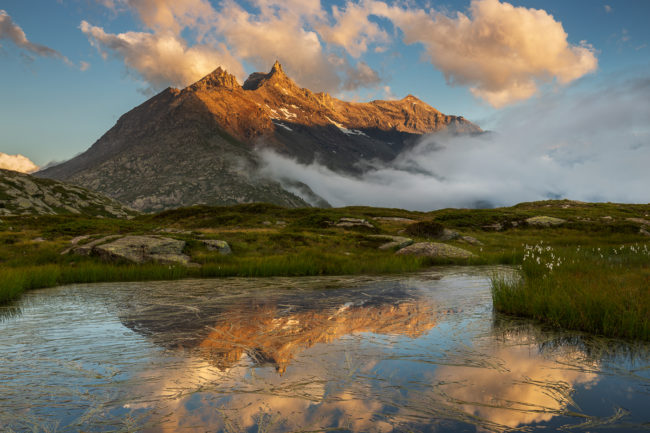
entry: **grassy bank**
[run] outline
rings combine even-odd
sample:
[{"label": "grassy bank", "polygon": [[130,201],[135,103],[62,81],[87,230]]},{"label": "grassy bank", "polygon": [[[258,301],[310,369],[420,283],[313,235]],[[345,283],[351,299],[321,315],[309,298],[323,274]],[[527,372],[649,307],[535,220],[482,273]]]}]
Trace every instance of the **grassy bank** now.
[{"label": "grassy bank", "polygon": [[546,244],[542,241],[536,245],[525,245],[521,269],[521,278],[510,278],[494,277],[492,281],[493,302],[495,310],[508,314],[532,318],[558,327],[585,331],[607,336],[650,340],[650,244],[644,243],[611,246],[558,248]]},{"label": "grassy bank", "polygon": [[[37,216],[3,217],[0,223],[0,303],[15,299],[26,290],[66,284],[101,282],[160,280],[188,278],[239,276],[250,277],[398,273],[414,271],[434,265],[484,265],[500,264],[523,265],[524,280],[518,281],[495,281],[495,307],[501,311],[532,317],[558,325],[613,335],[647,336],[647,324],[623,308],[612,309],[606,306],[610,298],[627,299],[628,309],[639,308],[638,317],[648,305],[648,256],[634,255],[630,249],[650,240],[640,229],[649,230],[650,205],[591,204],[566,201],[545,201],[495,209],[446,209],[427,213],[367,207],[287,209],[272,205],[256,204],[221,207],[198,206],[139,216],[131,220],[77,216]],[[136,265],[66,252],[78,236],[86,236],[85,243],[108,235],[159,235],[186,241],[185,254],[190,257],[193,267],[150,264]],[[471,259],[420,258],[395,255],[395,249],[379,250],[379,246],[387,241],[375,235],[408,236],[415,242],[443,242],[475,254]],[[552,269],[532,266],[526,244],[553,248],[553,254],[564,257],[562,266]],[[226,240],[233,254],[225,256],[207,249],[202,240]],[[556,226],[541,226],[527,223],[526,219],[539,216],[562,218],[565,222]],[[337,227],[335,223],[342,218],[365,219],[371,227]],[[461,237],[441,240],[445,230],[457,231]],[[597,320],[602,314],[616,318],[602,323]],[[633,297],[644,301],[630,303]],[[472,237],[476,243],[461,238]],[[624,249],[614,254],[613,248]]]}]

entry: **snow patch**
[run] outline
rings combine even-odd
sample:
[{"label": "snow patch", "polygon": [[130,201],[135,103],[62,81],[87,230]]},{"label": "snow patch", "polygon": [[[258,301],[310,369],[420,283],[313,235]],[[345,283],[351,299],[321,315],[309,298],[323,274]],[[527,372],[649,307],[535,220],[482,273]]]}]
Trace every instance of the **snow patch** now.
[{"label": "snow patch", "polygon": [[345,128],[343,125],[337,122],[333,121],[333,120],[326,116],[327,120],[334,125],[343,133],[347,135],[358,135],[368,137],[368,135],[363,132],[358,130]]},{"label": "snow patch", "polygon": [[286,125],[283,124],[283,123],[275,121],[273,121],[274,125],[281,127],[289,131],[293,131],[293,129],[292,129]]},{"label": "snow patch", "polygon": [[284,107],[280,108],[279,111],[281,111],[287,119],[296,118],[297,116],[296,114],[289,111]]}]

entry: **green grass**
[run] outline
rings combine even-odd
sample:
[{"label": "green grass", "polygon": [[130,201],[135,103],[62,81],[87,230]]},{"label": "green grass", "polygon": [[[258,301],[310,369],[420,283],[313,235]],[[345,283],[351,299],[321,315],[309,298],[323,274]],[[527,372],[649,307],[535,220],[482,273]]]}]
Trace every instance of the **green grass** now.
[{"label": "green grass", "polygon": [[557,248],[542,243],[525,248],[520,278],[493,277],[492,282],[492,293],[495,311],[535,319],[557,327],[579,330],[607,336],[646,340],[650,340],[650,244],[633,244],[584,248],[586,247]]},{"label": "green grass", "polygon": [[[648,293],[648,257],[631,254],[629,247],[650,240],[639,232],[639,219],[650,219],[650,205],[606,204],[581,203],[562,200],[518,204],[508,208],[486,209],[445,209],[426,213],[394,209],[355,207],[328,209],[307,208],[291,209],[260,203],[219,207],[197,206],[138,216],[134,219],[94,218],[83,216],[38,216],[2,217],[0,223],[0,303],[16,299],[26,290],[66,284],[121,281],[135,281],[238,276],[249,277],[400,273],[441,265],[522,265],[522,281],[494,281],[494,302],[497,310],[545,321],[554,325],[606,334],[647,339]],[[186,241],[185,252],[197,267],[169,266],[157,264],[133,265],[125,263],[103,262],[100,258],[61,253],[75,236],[87,235],[97,238],[109,235],[162,234]],[[476,256],[468,260],[428,259],[398,256],[392,251],[377,250],[384,240],[373,238],[373,234],[409,236],[417,242],[433,241],[444,227],[475,238],[483,245],[472,245],[456,239],[447,243],[471,251]],[[566,259],[563,264],[552,272],[540,273],[526,259],[525,245],[542,243]],[[375,228],[359,230],[338,228],[331,224],[344,217],[367,219]],[[562,226],[545,228],[527,225],[525,220],[534,216],[551,216],[567,220]],[[229,242],[233,255],[225,256],[206,248],[200,239],[219,239]],[[417,221],[413,223],[380,219],[376,217],[399,217]],[[597,248],[610,253],[601,258]],[[614,254],[613,249],[622,246],[623,252]],[[502,227],[503,231],[494,231],[495,223]]]}]

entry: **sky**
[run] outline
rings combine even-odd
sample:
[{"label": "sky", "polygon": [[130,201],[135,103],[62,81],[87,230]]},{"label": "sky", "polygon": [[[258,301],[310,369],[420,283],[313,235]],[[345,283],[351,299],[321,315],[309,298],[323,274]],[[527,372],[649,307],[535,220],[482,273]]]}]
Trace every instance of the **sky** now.
[{"label": "sky", "polygon": [[[299,84],[315,91],[326,91],[339,98],[358,101],[400,98],[412,94],[447,114],[462,115],[487,130],[509,131],[518,112],[535,113],[539,104],[560,104],[585,109],[576,102],[587,100],[606,108],[610,101],[592,97],[643,88],[639,83],[650,77],[650,0],[450,0],[446,1],[388,0],[223,0],[54,0],[48,1],[0,0],[0,164],[19,154],[39,166],[68,159],[88,148],[126,112],[168,86],[184,87],[222,65],[242,81],[253,71],[268,71],[277,58],[287,73]],[[624,134],[633,129],[636,138],[647,139],[647,104],[636,99],[634,108],[643,118],[634,124],[609,125]],[[34,169],[22,157],[14,157],[23,171]],[[526,147],[509,139],[509,146]],[[531,119],[519,119],[522,124],[534,123]]]}]

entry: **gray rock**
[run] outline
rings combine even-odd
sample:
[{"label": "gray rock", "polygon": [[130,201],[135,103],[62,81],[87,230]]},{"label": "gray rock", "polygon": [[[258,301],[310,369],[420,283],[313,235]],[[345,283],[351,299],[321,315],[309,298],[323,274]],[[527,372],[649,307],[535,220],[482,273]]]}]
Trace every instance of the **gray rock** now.
[{"label": "gray rock", "polygon": [[640,228],[640,229],[639,233],[645,236],[646,236],[650,237],[650,232],[649,232],[643,228]]},{"label": "gray rock", "polygon": [[566,220],[558,218],[545,216],[536,216],[524,220],[530,225],[544,227],[558,226],[566,223]]},{"label": "gray rock", "polygon": [[482,242],[475,238],[470,236],[464,235],[465,236],[461,236],[458,240],[472,245],[478,245],[480,246],[485,245]]},{"label": "gray rock", "polygon": [[374,219],[378,221],[382,221],[400,223],[408,224],[409,223],[413,223],[417,221],[412,219],[407,218],[395,217],[374,217]]},{"label": "gray rock", "polygon": [[648,220],[641,218],[626,218],[626,221],[628,221],[639,224],[643,226],[650,226],[650,220]]},{"label": "gray rock", "polygon": [[503,225],[499,223],[496,223],[494,224],[482,226],[482,229],[486,231],[499,231],[503,230]]},{"label": "gray rock", "polygon": [[209,239],[200,241],[206,246],[208,250],[213,251],[217,251],[221,254],[226,255],[231,254],[231,249],[229,245],[226,241],[220,240],[212,240]]},{"label": "gray rock", "polygon": [[420,243],[416,243],[401,249],[395,253],[401,255],[410,255],[435,258],[456,259],[465,259],[475,257],[477,257],[469,251],[446,244],[433,242],[422,242]]},{"label": "gray rock", "polygon": [[92,253],[108,259],[124,259],[136,263],[156,262],[170,264],[187,264],[191,258],[182,252],[186,244],[184,241],[164,237],[154,236],[126,236],[112,242],[94,246]]},{"label": "gray rock", "polygon": [[374,228],[374,226],[365,219],[349,218],[340,218],[338,222],[334,225],[337,227],[349,228],[352,227],[361,227]]},{"label": "gray rock", "polygon": [[62,255],[66,254],[71,251],[75,254],[82,255],[91,255],[95,246],[108,242],[115,239],[120,238],[116,235],[109,235],[111,236],[106,236],[76,247],[72,247],[66,250],[61,253]]},{"label": "gray rock", "polygon": [[460,237],[459,233],[449,229],[445,228],[444,227],[443,231],[436,239],[443,241],[447,241],[456,239]]},{"label": "gray rock", "polygon": [[400,249],[413,244],[413,240],[410,238],[400,236],[382,235],[371,235],[370,238],[389,241],[379,246],[380,251],[381,250]]}]

